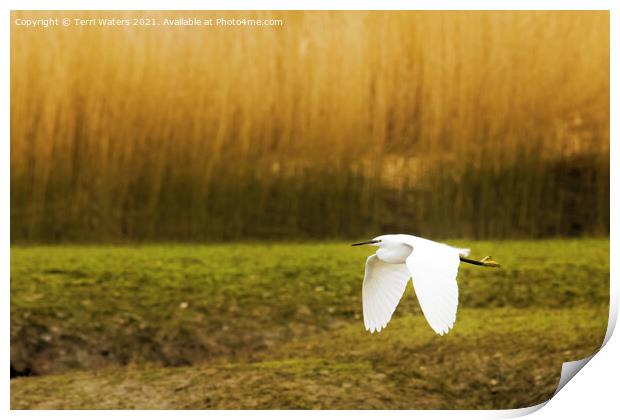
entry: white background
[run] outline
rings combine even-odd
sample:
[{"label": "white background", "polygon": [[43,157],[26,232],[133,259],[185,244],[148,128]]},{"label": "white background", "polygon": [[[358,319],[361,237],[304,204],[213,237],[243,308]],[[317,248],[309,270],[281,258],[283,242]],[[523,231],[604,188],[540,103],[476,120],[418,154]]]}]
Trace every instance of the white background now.
[{"label": "white background", "polygon": [[[10,259],[9,234],[10,213],[9,198],[10,172],[9,89],[10,85],[9,68],[10,9],[128,9],[132,10],[153,9],[247,9],[282,9],[286,10],[301,9],[485,9],[588,9],[611,10],[611,186],[611,214],[618,214],[618,196],[617,192],[618,176],[618,94],[617,73],[618,28],[620,8],[611,1],[579,1],[561,0],[533,1],[529,0],[459,1],[326,1],[238,1],[127,1],[109,0],[105,1],[3,1],[2,38],[2,63],[1,106],[2,136],[0,148],[0,273],[2,310],[0,314],[2,333],[0,353],[4,361],[2,374],[1,416],[28,418],[46,416],[61,418],[75,418],[144,417],[154,418],[182,417],[203,418],[207,417],[234,418],[249,412],[207,412],[202,411],[184,412],[81,412],[39,411],[9,412],[9,356],[10,352],[9,333],[9,297]],[[610,419],[619,417],[620,341],[616,333],[601,352],[543,408],[528,416],[532,419]],[[374,418],[378,415],[407,419],[483,418],[504,417],[510,413],[500,412],[407,411],[378,413],[368,411],[356,412],[286,412],[262,411],[252,413],[251,417],[261,418],[320,417]],[[618,255],[618,228],[617,219],[611,219],[611,269],[612,291],[617,295],[617,263],[613,257]]]}]

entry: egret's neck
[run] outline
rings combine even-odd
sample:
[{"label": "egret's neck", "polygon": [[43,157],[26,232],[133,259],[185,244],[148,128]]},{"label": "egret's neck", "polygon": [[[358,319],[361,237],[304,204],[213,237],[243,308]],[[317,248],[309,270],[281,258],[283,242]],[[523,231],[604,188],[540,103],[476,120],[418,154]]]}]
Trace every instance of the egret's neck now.
[{"label": "egret's neck", "polygon": [[376,254],[379,259],[384,262],[392,264],[401,264],[405,263],[406,258],[410,255],[413,249],[411,246],[403,243],[397,243],[393,244],[384,244],[377,250]]}]

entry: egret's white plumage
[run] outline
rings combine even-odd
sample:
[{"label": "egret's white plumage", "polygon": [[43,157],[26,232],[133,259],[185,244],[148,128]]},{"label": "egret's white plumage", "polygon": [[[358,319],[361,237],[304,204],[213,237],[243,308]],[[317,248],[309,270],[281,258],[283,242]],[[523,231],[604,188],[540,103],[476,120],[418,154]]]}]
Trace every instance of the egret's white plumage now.
[{"label": "egret's white plumage", "polygon": [[363,310],[365,327],[372,332],[379,331],[387,325],[403,294],[409,278],[409,273],[405,264],[392,264],[381,261],[375,254],[367,258],[364,281],[362,289],[363,301]]},{"label": "egret's white plumage", "polygon": [[456,248],[443,244],[410,235],[398,234],[400,235],[383,235],[363,244],[371,244],[379,247],[377,253],[367,258],[364,280],[362,289],[364,324],[369,332],[381,331],[390,320],[403,294],[410,276],[424,315],[432,329],[438,334],[442,335],[448,332],[454,325],[458,304],[458,288],[456,280],[461,255],[467,255],[469,250]]}]

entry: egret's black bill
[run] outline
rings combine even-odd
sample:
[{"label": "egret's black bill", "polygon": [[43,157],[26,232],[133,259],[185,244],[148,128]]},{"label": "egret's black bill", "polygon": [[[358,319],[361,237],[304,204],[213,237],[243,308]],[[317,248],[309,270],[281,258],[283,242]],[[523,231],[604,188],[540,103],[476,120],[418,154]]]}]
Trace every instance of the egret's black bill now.
[{"label": "egret's black bill", "polygon": [[380,242],[379,240],[372,240],[368,241],[357,243],[352,244],[351,246],[358,246],[363,245],[374,244]]}]

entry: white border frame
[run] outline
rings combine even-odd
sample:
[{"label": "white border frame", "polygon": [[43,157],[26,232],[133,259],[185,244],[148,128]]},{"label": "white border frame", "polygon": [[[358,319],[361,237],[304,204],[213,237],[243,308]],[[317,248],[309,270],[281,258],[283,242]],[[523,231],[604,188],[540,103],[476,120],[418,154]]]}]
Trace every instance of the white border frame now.
[{"label": "white border frame", "polygon": [[[241,0],[200,2],[183,0],[175,2],[153,1],[125,1],[115,0],[86,2],[74,0],[50,2],[26,0],[4,2],[5,18],[2,33],[2,125],[4,137],[0,143],[0,157],[2,164],[0,175],[0,227],[0,271],[3,286],[1,322],[4,340],[0,350],[6,364],[1,398],[3,410],[9,410],[10,383],[8,377],[10,350],[10,311],[10,290],[9,286],[10,270],[10,152],[9,112],[10,108],[10,10],[272,10],[487,10],[611,10],[611,122],[610,130],[611,154],[611,214],[618,214],[618,194],[614,189],[618,180],[618,150],[617,143],[618,91],[617,76],[619,8],[613,1],[541,0],[494,0],[460,1],[456,0],[416,1],[352,1],[324,0],[287,2],[278,0],[250,1]],[[590,367],[580,374],[578,380],[570,382],[563,391],[552,398],[548,408],[537,413],[538,418],[575,418],[589,416],[608,418],[608,413],[617,412],[616,381],[620,372],[618,358],[614,355],[620,353],[620,344],[617,339],[610,340],[617,317],[619,296],[617,262],[611,259],[611,302],[608,332],[605,338],[606,346],[593,360]],[[502,418],[528,414],[546,405],[516,410],[460,411],[393,411],[388,415],[400,418],[446,418]],[[23,418],[46,416],[63,418],[120,416],[124,418],[145,415],[162,418],[172,414],[162,411],[10,411],[11,416]],[[340,411],[308,412],[300,411],[293,414],[301,417],[329,416],[356,416],[369,418],[377,414],[370,411]],[[288,411],[243,411],[257,418],[286,418],[292,414]],[[617,241],[618,227],[616,220],[611,218],[611,255],[620,255]],[[231,418],[241,414],[235,411],[209,411],[207,415],[222,418]],[[202,411],[175,411],[174,416],[203,418],[206,413]]]}]

